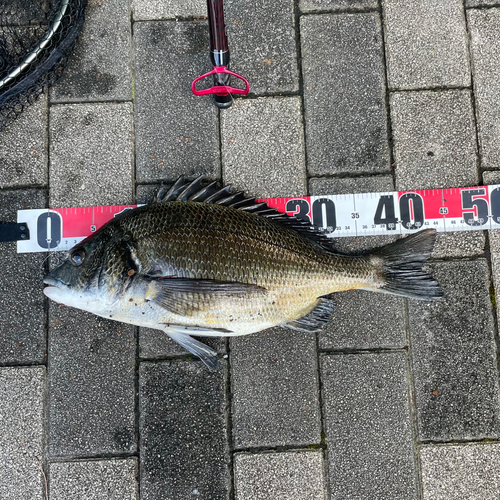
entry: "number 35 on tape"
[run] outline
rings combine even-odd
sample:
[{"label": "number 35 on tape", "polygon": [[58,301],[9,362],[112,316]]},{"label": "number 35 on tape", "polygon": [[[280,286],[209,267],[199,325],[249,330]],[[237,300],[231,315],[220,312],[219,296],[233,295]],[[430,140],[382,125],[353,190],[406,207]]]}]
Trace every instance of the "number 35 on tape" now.
[{"label": "number 35 on tape", "polygon": [[[444,189],[301,197],[263,199],[273,208],[311,223],[328,237],[366,236],[392,234],[409,234],[425,228],[433,228],[441,232],[478,230],[500,228],[500,185]],[[18,222],[26,223],[30,229],[30,240],[18,241],[18,253],[67,250],[92,233],[121,212],[137,207],[134,205],[115,206],[28,210],[18,210]]]}]

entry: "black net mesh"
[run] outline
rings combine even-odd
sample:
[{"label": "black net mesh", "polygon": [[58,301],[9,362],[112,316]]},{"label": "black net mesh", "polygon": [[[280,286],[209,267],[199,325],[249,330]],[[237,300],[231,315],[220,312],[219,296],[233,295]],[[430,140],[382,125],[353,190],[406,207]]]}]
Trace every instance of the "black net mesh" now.
[{"label": "black net mesh", "polygon": [[47,86],[59,78],[83,25],[85,8],[88,0],[0,0],[0,130],[18,116],[26,106],[34,102]]}]

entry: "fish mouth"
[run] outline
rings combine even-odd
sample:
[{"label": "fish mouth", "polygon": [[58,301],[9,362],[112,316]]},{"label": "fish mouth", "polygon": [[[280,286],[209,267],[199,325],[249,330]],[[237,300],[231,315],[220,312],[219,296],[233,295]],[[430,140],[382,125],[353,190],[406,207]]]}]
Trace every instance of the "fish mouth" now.
[{"label": "fish mouth", "polygon": [[64,284],[62,281],[57,279],[50,276],[46,276],[43,280],[43,283],[48,285],[57,287],[58,288],[63,286]]},{"label": "fish mouth", "polygon": [[64,304],[63,298],[67,298],[68,285],[58,279],[54,278],[49,275],[43,279],[43,283],[49,285],[43,289],[44,295],[58,303]]}]

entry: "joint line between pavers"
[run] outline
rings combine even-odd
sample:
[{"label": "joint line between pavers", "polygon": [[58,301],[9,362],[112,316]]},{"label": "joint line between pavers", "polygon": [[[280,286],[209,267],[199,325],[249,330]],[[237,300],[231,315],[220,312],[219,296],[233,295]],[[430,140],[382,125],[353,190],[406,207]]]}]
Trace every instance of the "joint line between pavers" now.
[{"label": "joint line between pavers", "polygon": [[466,0],[463,0],[464,14],[464,19],[467,37],[467,51],[469,62],[471,85],[471,102],[474,119],[474,125],[476,149],[476,160],[477,164],[476,167],[479,181],[482,183],[482,170],[483,172],[482,164],[483,164],[479,139],[478,118],[474,87],[474,68],[472,54],[472,43],[466,9]]},{"label": "joint line between pavers", "polygon": [[383,348],[379,347],[375,348],[355,348],[333,349],[322,349],[318,348],[318,352],[320,356],[328,356],[351,355],[376,354],[382,354],[403,353],[407,354],[408,350],[408,346],[400,346],[398,347],[387,347]]},{"label": "joint line between pavers", "polygon": [[138,452],[125,452],[123,453],[107,453],[92,455],[83,455],[51,456],[47,457],[47,461],[50,465],[50,463],[64,463],[75,462],[90,461],[113,460],[117,460],[133,458],[140,459]]},{"label": "joint line between pavers", "polygon": [[500,3],[496,3],[496,4],[485,5],[469,6],[465,5],[465,10],[488,10],[498,8],[500,7]]},{"label": "joint line between pavers", "polygon": [[373,13],[378,11],[378,7],[362,7],[356,8],[350,7],[352,8],[338,9],[319,9],[304,11],[299,11],[301,16],[319,15],[323,15],[327,14],[328,15],[332,14],[336,15],[355,14]]},{"label": "joint line between pavers", "polygon": [[427,92],[441,92],[461,90],[467,90],[472,91],[472,86],[431,86],[429,87],[403,88],[390,88],[388,93],[394,93],[398,92],[401,93],[422,92],[426,91]]},{"label": "joint line between pavers", "polygon": [[382,53],[382,61],[384,69],[385,102],[386,121],[387,131],[387,137],[389,152],[390,170],[392,177],[394,186],[396,186],[396,168],[394,154],[394,148],[393,129],[391,116],[390,99],[390,91],[389,87],[387,63],[386,46],[385,24],[384,15],[381,1],[378,1],[378,11],[381,29]]}]

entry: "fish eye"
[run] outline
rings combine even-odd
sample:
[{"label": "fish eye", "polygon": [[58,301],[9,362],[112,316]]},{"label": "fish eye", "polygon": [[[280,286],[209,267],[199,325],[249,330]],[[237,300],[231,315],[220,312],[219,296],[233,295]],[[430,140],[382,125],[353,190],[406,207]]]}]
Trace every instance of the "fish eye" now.
[{"label": "fish eye", "polygon": [[85,257],[85,252],[81,249],[75,249],[77,250],[73,251],[70,257],[71,262],[76,266],[80,266],[83,262]]}]

